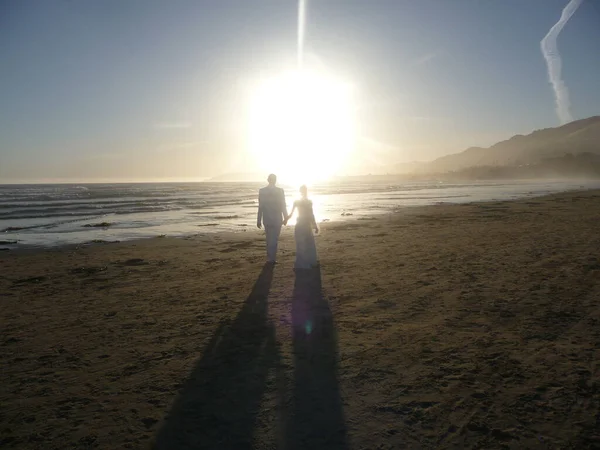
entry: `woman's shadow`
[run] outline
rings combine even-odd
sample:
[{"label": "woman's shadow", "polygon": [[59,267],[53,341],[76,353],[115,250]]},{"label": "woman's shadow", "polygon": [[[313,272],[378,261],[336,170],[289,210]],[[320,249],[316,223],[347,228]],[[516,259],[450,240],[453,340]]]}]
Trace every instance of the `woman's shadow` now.
[{"label": "woman's shadow", "polygon": [[292,303],[293,344],[294,362],[294,386],[291,409],[286,422],[285,433],[286,449],[348,449],[347,437],[337,373],[338,365],[337,337],[332,314],[327,301],[323,296],[320,269],[316,268],[308,270],[297,270],[296,275]]},{"label": "woman's shadow", "polygon": [[[238,315],[229,326],[222,325],[215,334],[184,385],[157,434],[153,449],[253,449],[253,437],[270,369],[280,368],[280,355],[273,326],[268,320],[268,298],[273,276],[273,266],[265,265]],[[345,425],[337,375],[337,340],[332,315],[327,302],[322,293],[320,269],[297,271],[292,302],[294,370],[294,384],[291,403],[281,408],[284,412],[283,446],[287,449],[348,449]]]},{"label": "woman's shadow", "polygon": [[251,449],[256,419],[265,389],[269,370],[276,365],[279,357],[274,328],[268,321],[268,307],[267,300],[273,277],[273,266],[267,264],[263,268],[240,312],[230,326],[222,325],[212,338],[199,362],[195,366],[158,433],[154,445],[154,449]]}]

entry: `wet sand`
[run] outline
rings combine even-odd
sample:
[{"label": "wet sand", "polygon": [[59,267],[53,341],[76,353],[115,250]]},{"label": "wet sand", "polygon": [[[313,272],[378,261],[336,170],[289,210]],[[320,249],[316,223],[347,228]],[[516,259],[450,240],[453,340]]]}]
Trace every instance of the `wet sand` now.
[{"label": "wet sand", "polygon": [[264,267],[264,239],[259,230],[227,235],[148,239],[141,241],[22,252],[0,251],[0,367],[0,447],[38,449],[92,448],[233,449],[569,448],[600,448],[600,191],[587,191],[519,201],[409,208],[390,216],[325,225],[317,241],[322,268],[297,275],[293,270],[293,228],[283,230],[278,266]]}]

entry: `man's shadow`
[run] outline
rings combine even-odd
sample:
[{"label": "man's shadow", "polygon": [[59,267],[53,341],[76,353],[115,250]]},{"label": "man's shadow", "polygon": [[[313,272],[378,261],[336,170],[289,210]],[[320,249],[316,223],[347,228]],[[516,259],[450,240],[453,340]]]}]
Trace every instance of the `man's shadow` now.
[{"label": "man's shadow", "polygon": [[267,300],[273,277],[273,267],[267,264],[263,268],[250,294],[236,318],[229,327],[221,326],[209,343],[202,357],[193,370],[158,433],[154,445],[154,449],[252,449],[252,440],[256,419],[265,389],[269,370],[276,365],[279,355],[273,326],[268,323]]},{"label": "man's shadow", "polygon": [[320,268],[306,270],[297,270],[292,303],[293,342],[294,364],[294,388],[291,408],[286,425],[286,449],[348,449],[348,443],[337,373],[338,363],[337,337],[334,326],[333,317],[327,301],[323,295]]}]

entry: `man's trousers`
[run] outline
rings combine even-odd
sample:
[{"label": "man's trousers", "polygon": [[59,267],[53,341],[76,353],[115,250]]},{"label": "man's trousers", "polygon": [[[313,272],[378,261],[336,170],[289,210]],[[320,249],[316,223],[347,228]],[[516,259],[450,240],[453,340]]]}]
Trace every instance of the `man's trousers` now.
[{"label": "man's trousers", "polygon": [[276,261],[276,257],[278,245],[278,241],[281,233],[282,225],[265,225],[266,238],[267,244],[267,261],[272,262]]}]

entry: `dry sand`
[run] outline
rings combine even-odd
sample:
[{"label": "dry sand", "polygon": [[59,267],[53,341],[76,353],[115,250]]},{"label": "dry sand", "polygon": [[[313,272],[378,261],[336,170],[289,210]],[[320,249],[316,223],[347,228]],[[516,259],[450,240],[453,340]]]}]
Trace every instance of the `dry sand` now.
[{"label": "dry sand", "polygon": [[284,230],[279,263],[273,270],[263,269],[264,241],[258,230],[232,235],[178,239],[169,238],[53,250],[0,253],[1,334],[0,447],[36,449],[99,448],[256,449],[547,448],[600,448],[600,192],[589,191],[521,201],[409,208],[389,217],[327,225],[317,242],[322,265],[320,270],[294,275],[292,228]]}]

